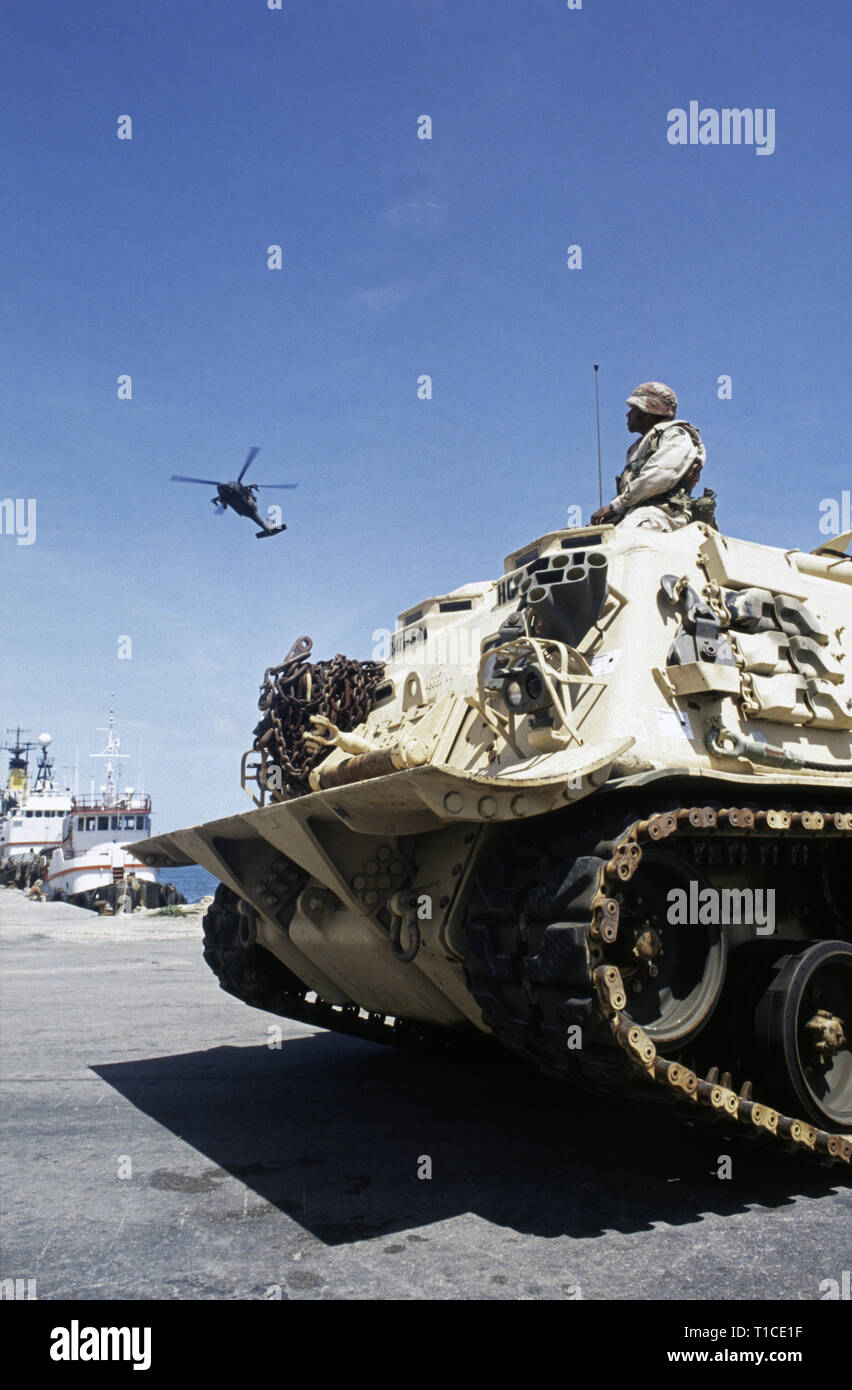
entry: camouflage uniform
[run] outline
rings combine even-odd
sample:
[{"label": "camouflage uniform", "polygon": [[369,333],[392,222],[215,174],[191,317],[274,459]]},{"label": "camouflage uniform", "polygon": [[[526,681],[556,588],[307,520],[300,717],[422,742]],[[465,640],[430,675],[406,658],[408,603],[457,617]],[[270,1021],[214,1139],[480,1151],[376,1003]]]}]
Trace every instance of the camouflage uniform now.
[{"label": "camouflage uniform", "polygon": [[690,493],[683,483],[685,475],[697,460],[703,465],[706,458],[706,451],[697,429],[684,420],[661,421],[628,450],[625,470],[617,479],[618,496],[609,504],[626,527],[642,527],[664,531],[676,530],[688,524]]},{"label": "camouflage uniform", "polygon": [[[625,469],[616,479],[618,495],[610,504],[617,523],[629,528],[643,528],[661,531],[672,531],[690,524],[690,488],[685,485],[685,477],[695,463],[702,465],[706,459],[706,451],[697,429],[687,421],[662,417],[642,438],[628,449]],[[661,383],[649,382],[639,386],[627,402],[649,413],[674,417],[678,399],[672,390]]]}]

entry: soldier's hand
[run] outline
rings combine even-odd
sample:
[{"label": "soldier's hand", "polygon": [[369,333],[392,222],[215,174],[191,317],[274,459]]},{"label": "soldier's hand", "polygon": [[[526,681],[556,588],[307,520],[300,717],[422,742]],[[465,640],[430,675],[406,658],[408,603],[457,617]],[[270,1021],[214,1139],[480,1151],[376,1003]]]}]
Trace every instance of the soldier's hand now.
[{"label": "soldier's hand", "polygon": [[590,520],[592,525],[600,525],[608,523],[615,520],[615,514],[611,506],[607,504],[606,506],[602,507],[592,514]]}]

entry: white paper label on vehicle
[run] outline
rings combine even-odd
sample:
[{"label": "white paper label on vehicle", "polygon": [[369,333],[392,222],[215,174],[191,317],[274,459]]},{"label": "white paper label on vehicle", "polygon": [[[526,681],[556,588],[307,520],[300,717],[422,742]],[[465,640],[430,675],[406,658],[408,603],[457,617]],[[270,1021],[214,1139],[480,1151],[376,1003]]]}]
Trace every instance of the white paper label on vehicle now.
[{"label": "white paper label on vehicle", "polygon": [[621,649],[615,649],[609,651],[597,653],[589,661],[589,666],[593,674],[598,675],[605,675],[610,673],[615,667],[622,653]]},{"label": "white paper label on vehicle", "polygon": [[675,709],[668,708],[656,710],[659,728],[661,733],[669,737],[681,737],[691,740],[694,736],[689,716],[684,712]]}]

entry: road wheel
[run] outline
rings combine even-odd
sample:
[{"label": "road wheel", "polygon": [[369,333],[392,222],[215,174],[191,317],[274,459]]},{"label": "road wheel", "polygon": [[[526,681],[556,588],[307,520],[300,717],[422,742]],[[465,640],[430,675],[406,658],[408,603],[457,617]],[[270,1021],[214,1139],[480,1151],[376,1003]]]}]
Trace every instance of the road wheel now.
[{"label": "road wheel", "polygon": [[810,1119],[820,1127],[852,1129],[852,945],[841,940],[818,941],[799,954],[782,956],[776,963],[769,986],[758,1003],[755,1020],[757,1041],[768,1075],[794,1108],[804,1108]]},{"label": "road wheel", "polygon": [[725,981],[727,952],[725,932],[720,925],[673,921],[671,890],[682,890],[689,902],[690,884],[697,881],[699,890],[710,886],[695,864],[670,851],[645,845],[641,865],[621,891],[618,946],[607,952],[607,959],[619,966],[627,995],[626,1017],[640,1025],[659,1048],[678,1048],[687,1044],[705,1028],[719,1001]]}]

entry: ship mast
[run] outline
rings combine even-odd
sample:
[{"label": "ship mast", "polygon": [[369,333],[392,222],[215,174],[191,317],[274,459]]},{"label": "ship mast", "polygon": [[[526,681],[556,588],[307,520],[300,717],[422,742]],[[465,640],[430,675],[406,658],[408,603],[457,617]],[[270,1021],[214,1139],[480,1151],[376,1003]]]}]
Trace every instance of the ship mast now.
[{"label": "ship mast", "polygon": [[[31,741],[22,739],[22,735],[28,731],[18,726],[14,729],[14,738],[2,746],[5,751],[9,751],[12,755],[11,765],[15,765],[14,760],[22,761],[26,766],[29,752],[35,749],[37,745]],[[13,732],[9,727],[6,731],[8,737]]]},{"label": "ship mast", "polygon": [[[7,785],[2,798],[2,805],[4,812],[8,807],[25,803],[28,791],[28,762],[29,754],[37,745],[22,738],[22,734],[28,732],[17,726],[14,732],[14,737],[1,747],[11,753]],[[12,728],[6,730],[8,736],[13,734]]]},{"label": "ship mast", "polygon": [[131,755],[120,753],[120,739],[114,734],[114,710],[113,705],[114,695],[110,695],[110,703],[108,727],[98,727],[98,732],[107,732],[108,736],[106,747],[103,752],[90,754],[91,757],[106,759],[106,783],[103,789],[105,807],[111,807],[115,805],[117,800],[114,774],[113,759],[126,758]]},{"label": "ship mast", "polygon": [[50,734],[43,733],[39,736],[38,743],[41,749],[41,755],[36,769],[36,773],[33,783],[33,791],[47,792],[55,790],[53,771],[54,764],[48,753],[49,746],[52,740]]}]

